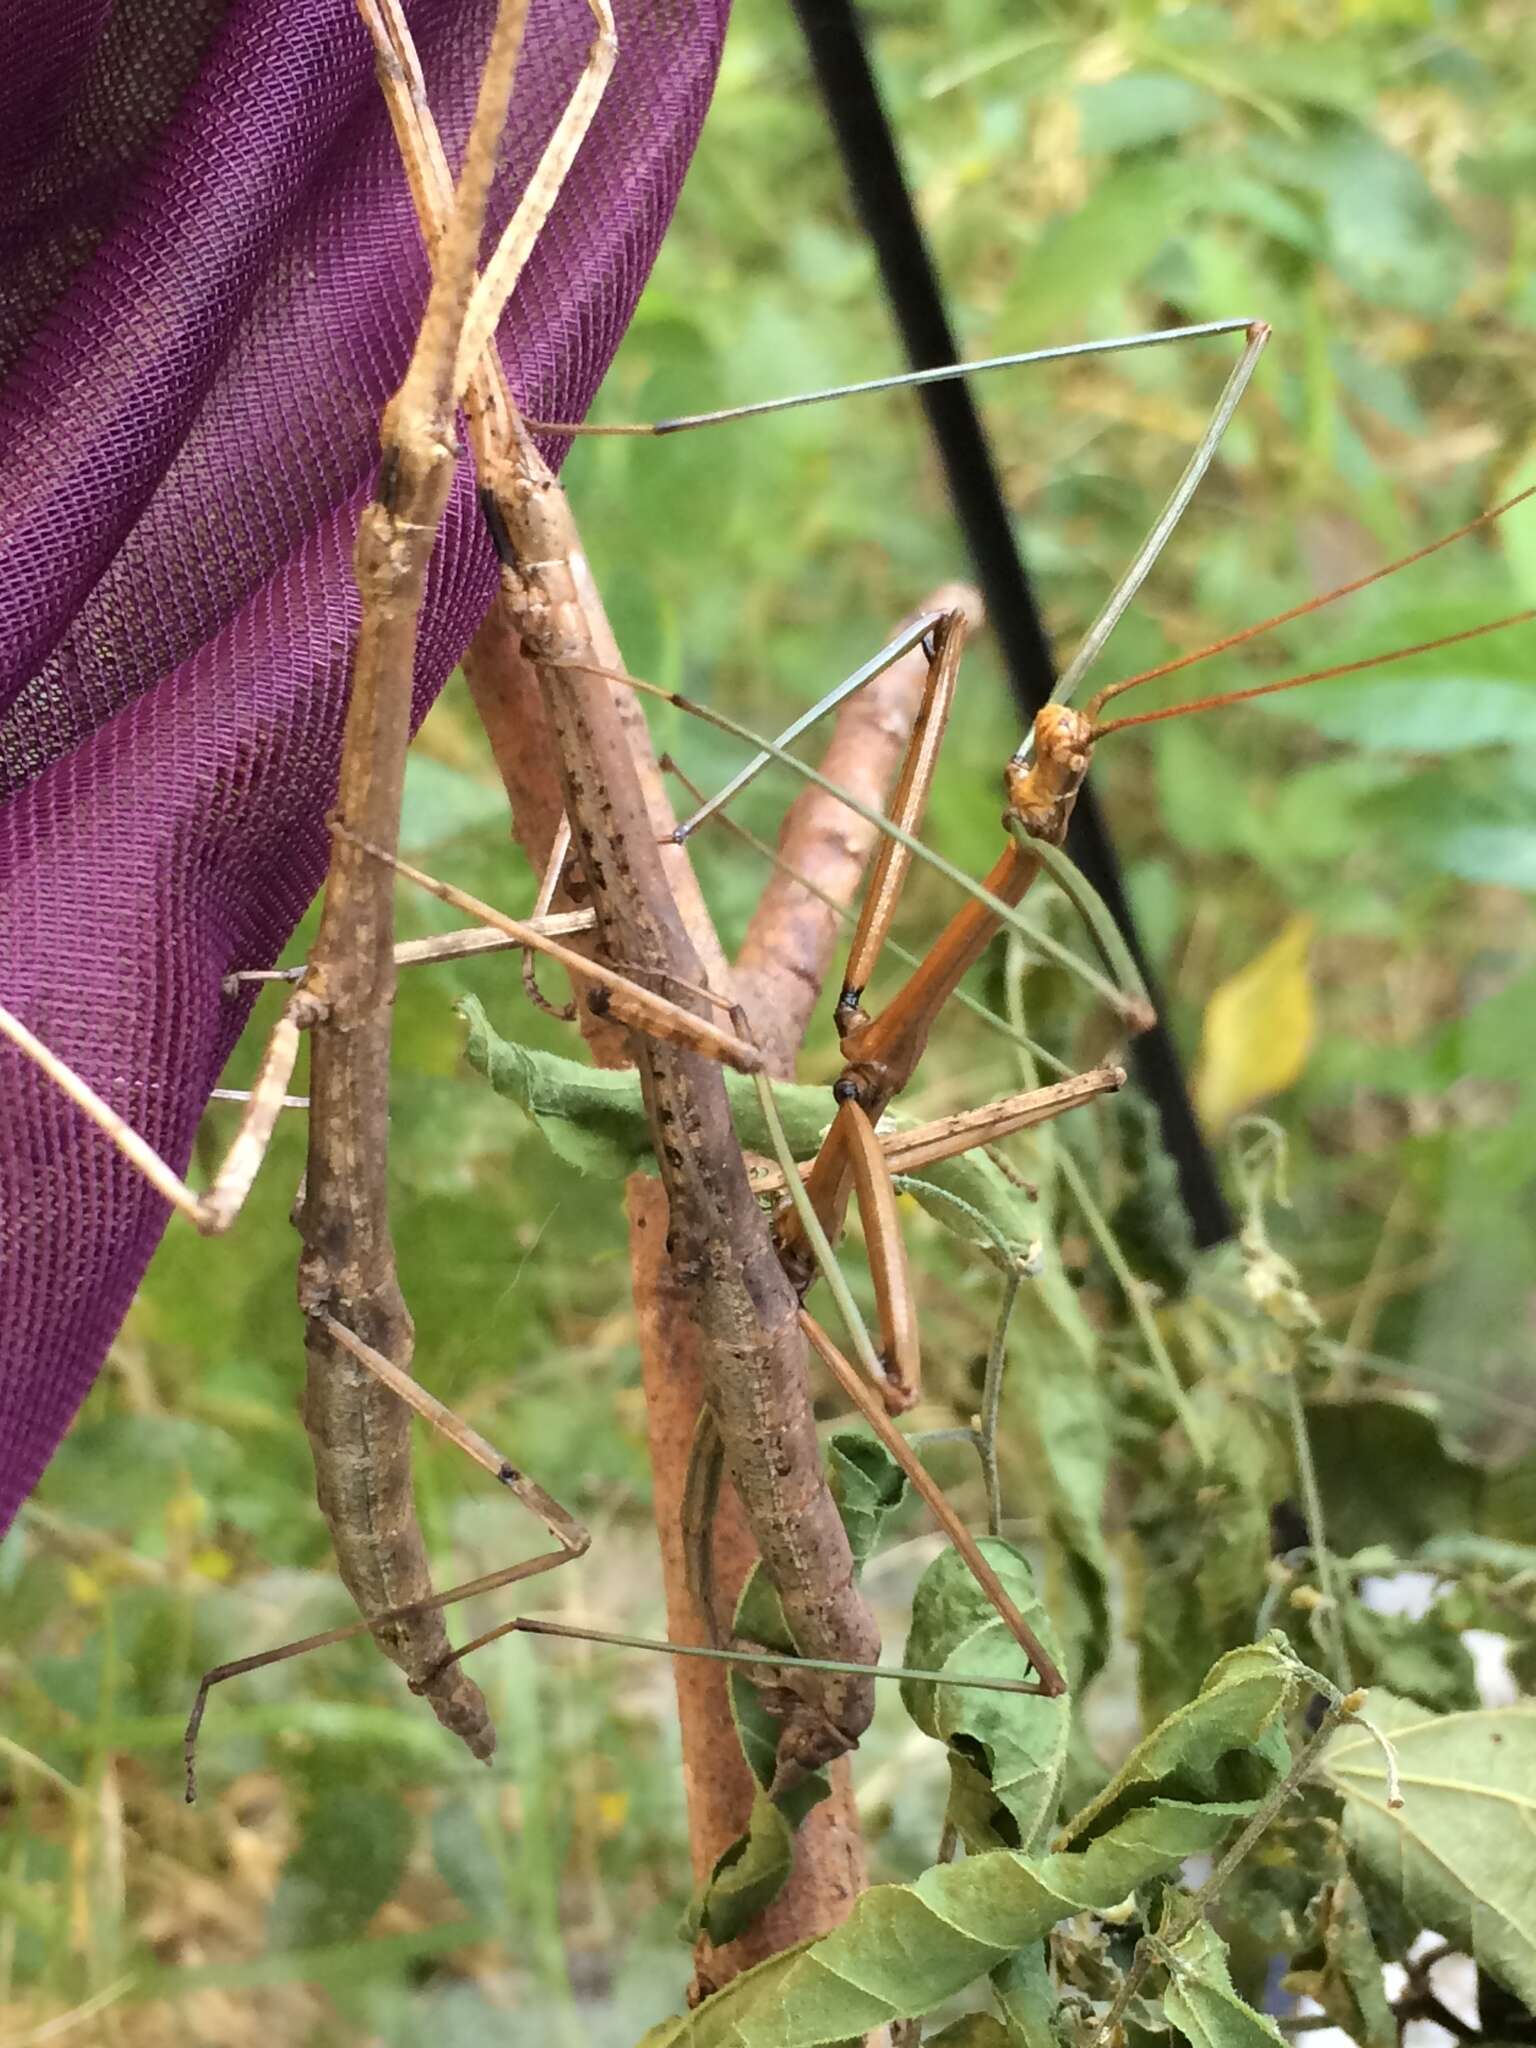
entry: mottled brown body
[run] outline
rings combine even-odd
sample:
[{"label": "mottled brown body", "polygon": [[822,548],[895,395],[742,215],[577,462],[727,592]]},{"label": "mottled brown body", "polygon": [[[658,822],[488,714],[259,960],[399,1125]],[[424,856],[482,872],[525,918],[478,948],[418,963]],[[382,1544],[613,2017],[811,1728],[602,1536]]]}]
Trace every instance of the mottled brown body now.
[{"label": "mottled brown body", "polygon": [[[809,1398],[796,1295],[784,1276],[747,1176],[717,1063],[694,1052],[637,1033],[633,1042],[668,1204],[668,1253],[704,1339],[704,1377],[730,1475],[802,1653],[873,1663],[879,1636],[854,1582],[851,1552],[823,1474]],[[563,494],[524,436],[515,455],[490,478],[516,561],[503,567],[504,591],[538,675],[560,762],[567,810],[607,958],[631,979],[707,1010],[683,990],[704,984],[706,974],[679,915],[647,817],[613,687],[600,672],[613,666],[611,649],[594,643],[583,599],[580,543]],[[781,1782],[854,1746],[874,1711],[872,1680],[818,1673],[790,1702],[778,1745]]]}]

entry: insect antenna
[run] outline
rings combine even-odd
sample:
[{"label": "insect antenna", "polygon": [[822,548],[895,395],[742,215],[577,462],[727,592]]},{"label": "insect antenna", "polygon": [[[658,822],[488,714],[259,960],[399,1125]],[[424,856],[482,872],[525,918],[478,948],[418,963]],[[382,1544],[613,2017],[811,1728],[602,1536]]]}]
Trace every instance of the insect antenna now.
[{"label": "insect antenna", "polygon": [[1402,659],[1524,622],[1534,615],[1526,611],[1439,639],[1331,668],[1150,713],[1100,723],[1104,706],[1133,688],[1161,678],[1245,644],[1300,617],[1309,615],[1418,563],[1497,520],[1536,495],[1535,484],[1479,514],[1451,532],[1383,566],[1202,647],[1104,687],[1094,697],[1087,708],[1098,738],[1109,732],[1267,694]]},{"label": "insect antenna", "polygon": [[1091,737],[1096,741],[1114,732],[1237,703],[1379,667],[1477,638],[1536,619],[1535,607],[1508,616],[1410,646],[1382,652],[1348,662],[1143,713],[1095,723]]}]

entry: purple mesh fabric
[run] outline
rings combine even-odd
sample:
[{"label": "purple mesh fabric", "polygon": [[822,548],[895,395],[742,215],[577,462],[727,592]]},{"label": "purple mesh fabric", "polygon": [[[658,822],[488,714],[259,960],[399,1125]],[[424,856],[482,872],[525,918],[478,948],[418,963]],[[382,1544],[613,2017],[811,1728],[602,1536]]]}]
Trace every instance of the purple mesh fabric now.
[{"label": "purple mesh fabric", "polygon": [[[372,477],[379,407],[400,381],[427,286],[424,257],[360,21],[349,0],[7,0],[0,31],[0,998],[179,1167],[249,1006],[219,992],[226,971],[272,963],[321,880],[357,601],[348,566],[355,523]],[[0,1045],[0,1530],[32,1486],[88,1389],[168,1217],[165,1203],[20,1055]],[[619,0],[620,61],[591,133],[502,326],[512,386],[536,417],[580,416],[622,334],[670,213],[713,83],[729,0]],[[496,568],[463,464],[432,565],[416,673],[418,718],[464,649],[493,595]],[[593,31],[585,0],[534,0],[492,220],[499,231],[578,74]],[[410,0],[407,11],[451,157],[463,147],[493,0]]]}]

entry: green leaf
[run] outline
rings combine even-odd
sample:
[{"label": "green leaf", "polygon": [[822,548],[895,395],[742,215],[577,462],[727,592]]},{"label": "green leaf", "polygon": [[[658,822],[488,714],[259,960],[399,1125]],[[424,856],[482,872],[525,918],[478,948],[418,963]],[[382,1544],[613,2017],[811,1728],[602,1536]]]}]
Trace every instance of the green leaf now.
[{"label": "green leaf", "polygon": [[[1202,1468],[1191,1460],[1163,1475],[1145,1474],[1132,1527],[1130,1626],[1138,1651],[1138,1693],[1145,1722],[1152,1726],[1186,1702],[1218,1657],[1252,1640],[1271,1543],[1271,1513],[1290,1483],[1290,1462],[1281,1425],[1248,1387],[1255,1370],[1246,1356],[1254,1311],[1239,1287],[1232,1291],[1237,1310],[1217,1324],[1218,1358],[1214,1373],[1197,1381],[1190,1398],[1212,1448],[1211,1462]],[[1208,1290],[1218,1270],[1207,1257],[1180,1324],[1203,1338],[1218,1306]]]},{"label": "green leaf", "polygon": [[[478,999],[466,994],[454,1006],[469,1028],[464,1053],[471,1068],[485,1077],[497,1093],[519,1105],[557,1155],[582,1172],[614,1180],[653,1164],[651,1138],[637,1072],[599,1069],[499,1036]],[[925,1166],[922,1175],[906,1181],[920,1203],[948,1230],[995,1258],[993,1235],[977,1229],[967,1211],[978,1212],[1014,1259],[1032,1245],[1038,1225],[1027,1198],[983,1149]],[[829,1126],[834,1105],[826,1088],[780,1083],[774,1096],[796,1159],[815,1156]],[[733,1118],[744,1148],[767,1154],[772,1148],[752,1078],[728,1071],[725,1080]],[[911,1119],[896,1118],[894,1125],[909,1128]]]},{"label": "green leaf", "polygon": [[1317,1903],[1317,1916],[1323,1951],[1322,1967],[1294,1969],[1287,1974],[1284,1987],[1293,1994],[1313,1998],[1335,2024],[1363,2048],[1396,2048],[1398,2028],[1382,1984],[1382,1959],[1376,1948],[1360,1889],[1346,1872],[1322,1890]]},{"label": "green leaf", "polygon": [[359,1935],[380,1907],[393,1895],[402,1876],[414,1829],[412,1817],[402,1801],[379,1787],[332,1783],[308,1808],[300,1841],[285,1863],[269,1913],[268,1942],[274,1949],[340,1942]]},{"label": "green leaf", "polygon": [[[1501,542],[1523,600],[1527,605],[1536,604],[1536,519],[1529,504],[1518,515],[1501,523]],[[1536,484],[1536,448],[1529,448],[1523,459],[1508,476],[1503,485],[1503,495],[1507,497]]]},{"label": "green leaf", "polygon": [[921,2015],[1045,1936],[1057,1922],[1079,1912],[1115,1906],[1139,1885],[1175,1872],[1189,1856],[1211,1854],[1246,1808],[1157,1801],[1140,1809],[1084,1850],[1034,1859],[1000,1850],[928,1869],[912,1886],[876,1886],[861,1896],[848,1920],[822,1940],[782,1954],[737,1978],[697,2010],[650,2030],[641,2048],[829,2048],[897,2018]]},{"label": "green leaf", "polygon": [[1255,2011],[1236,1991],[1231,1982],[1225,1946],[1208,1922],[1199,1918],[1185,1933],[1162,1951],[1169,1963],[1169,1979],[1163,2002],[1164,2015],[1195,2048],[1283,2048],[1284,2039],[1273,2021]]},{"label": "green leaf", "polygon": [[1435,865],[1444,871],[1471,882],[1536,891],[1536,831],[1526,826],[1470,823],[1451,832],[1435,837],[1428,848]]},{"label": "green leaf", "polygon": [[1183,77],[1163,72],[1135,72],[1079,86],[1074,94],[1080,114],[1082,146],[1086,152],[1111,153],[1138,149],[1219,119],[1222,107],[1216,97]]},{"label": "green leaf", "polygon": [[716,1947],[735,1939],[777,1896],[792,1870],[794,1829],[784,1813],[759,1784],[756,1790],[747,1832],[728,1847],[717,1860],[706,1886],[684,1920],[685,1938],[692,1940],[701,1930]]},{"label": "green leaf", "polygon": [[505,1039],[494,1031],[478,998],[464,995],[454,1006],[469,1028],[465,1051],[470,1066],[488,1079],[496,1092],[518,1102],[555,1154],[582,1172],[619,1180],[651,1160],[643,1115],[639,1110],[638,1076],[628,1072],[592,1069]]},{"label": "green leaf", "polygon": [[[1536,1526],[1536,1451],[1527,1451],[1493,1470],[1473,1465],[1451,1455],[1435,1422],[1408,1400],[1366,1400],[1313,1403],[1308,1410],[1308,1425],[1334,1547],[1345,1555],[1385,1541],[1400,1557],[1425,1554],[1448,1533],[1522,1545]],[[1504,1431],[1518,1454],[1524,1448],[1521,1432]]]},{"label": "green leaf", "polygon": [[1536,1709],[1529,1705],[1438,1716],[1382,1690],[1368,1700],[1369,1716],[1397,1751],[1404,1805],[1394,1812],[1386,1803],[1386,1762],[1369,1732],[1357,1726],[1340,1731],[1323,1755],[1322,1773],[1344,1801],[1344,1828],[1350,1853],[1376,1881],[1400,1898],[1408,1914],[1462,1948],[1515,1996],[1536,2004]]},{"label": "green leaf", "polygon": [[1438,1602],[1420,1617],[1378,1613],[1354,1598],[1343,1602],[1344,1631],[1356,1683],[1372,1687],[1384,1687],[1433,1711],[1445,1713],[1477,1707],[1479,1699],[1474,1662],[1458,1630],[1441,1610]]},{"label": "green leaf", "polygon": [[1111,1457],[1111,1424],[1103,1376],[1096,1368],[1096,1339],[1063,1269],[1054,1241],[1046,1236],[1040,1276],[1018,1294],[1011,1340],[1019,1356],[1029,1360],[1028,1381],[1015,1374],[1004,1394],[1004,1427],[1024,1462],[1026,1496],[1045,1521],[1047,1569],[1044,1595],[1062,1643],[1066,1665],[1080,1691],[1101,1667],[1109,1646],[1108,1563],[1104,1539],[1104,1499]]},{"label": "green leaf", "polygon": [[1082,204],[1056,219],[1020,265],[1017,283],[1007,297],[999,320],[1002,330],[1018,337],[1016,348],[1079,331],[1085,308],[1104,292],[1128,288],[1144,276],[1208,193],[1206,181],[1194,165],[1159,163],[1129,167],[1104,179]]},{"label": "green leaf", "polygon": [[[1406,676],[1401,668],[1342,679],[1262,703],[1265,714],[1286,722],[1304,724],[1327,737],[1375,750],[1445,756],[1481,747],[1527,745],[1536,740],[1536,692],[1515,676],[1516,649],[1528,643],[1529,628],[1493,637],[1480,659],[1476,647],[1447,649],[1415,657],[1415,674]],[[1506,673],[1489,673],[1493,655],[1499,659]]]},{"label": "green leaf", "polygon": [[1199,1694],[1144,1737],[1101,1793],[1067,1825],[1070,1839],[1097,1836],[1119,1827],[1125,1817],[1153,1801],[1217,1800],[1255,1804],[1285,1772],[1291,1762],[1283,1719],[1299,1685],[1299,1670],[1282,1637],[1274,1632],[1264,1640],[1229,1652],[1211,1669]]},{"label": "green leaf", "polygon": [[1345,283],[1370,303],[1438,316],[1454,301],[1471,269],[1472,253],[1416,163],[1361,124],[1343,118],[1321,121],[1302,142],[1251,142],[1250,157],[1276,177],[1317,193],[1323,206],[1333,267]]},{"label": "green leaf", "polygon": [[[1001,1846],[1033,1852],[1054,1817],[1071,1734],[1071,1708],[1069,1698],[1043,1699],[911,1680],[902,1682],[903,1701],[918,1727],[950,1748],[952,1787],[949,1813],[971,1854]],[[1032,1672],[1027,1658],[958,1554],[946,1549],[928,1566],[916,1590],[904,1661],[911,1669],[957,1670],[967,1675],[1028,1679]],[[984,1538],[979,1546],[1050,1655],[1060,1657],[1054,1631],[1035,1590],[1030,1567],[1010,1543]]]},{"label": "green leaf", "polygon": [[500,785],[413,750],[407,759],[400,829],[401,852],[408,856],[420,853],[506,816],[506,797]]},{"label": "green leaf", "polygon": [[1057,2048],[1051,2021],[1059,2002],[1042,1945],[1030,1943],[995,1969],[991,1976],[992,1994],[1004,2023],[1010,2048]]},{"label": "green leaf", "polygon": [[472,1915],[492,1922],[507,1911],[507,1872],[502,1856],[500,1824],[494,1812],[482,1801],[461,1797],[446,1800],[432,1812],[430,1833],[433,1861],[438,1874]]}]

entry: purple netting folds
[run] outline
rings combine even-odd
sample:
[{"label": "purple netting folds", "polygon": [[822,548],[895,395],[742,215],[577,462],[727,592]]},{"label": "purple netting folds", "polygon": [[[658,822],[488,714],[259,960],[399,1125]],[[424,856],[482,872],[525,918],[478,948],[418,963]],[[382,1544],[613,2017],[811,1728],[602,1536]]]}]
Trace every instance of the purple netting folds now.
[{"label": "purple netting folds", "polygon": [[[348,0],[10,0],[0,33],[0,999],[179,1166],[248,1007],[220,995],[225,972],[274,960],[321,880],[357,600],[349,569],[353,529],[373,474],[378,410],[401,379],[426,289],[425,262],[361,23]],[[165,1203],[20,1055],[0,1045],[0,1530],[36,1479],[91,1383],[167,1218]],[[712,87],[729,0],[619,0],[620,60],[594,125],[502,327],[512,386],[536,417],[580,416],[622,334],[672,208]],[[593,28],[584,0],[534,0],[492,220],[500,230],[580,70]],[[431,571],[417,663],[418,716],[462,653],[493,594],[496,567],[462,465]],[[407,12],[451,156],[463,147],[493,0],[409,0]]]}]

